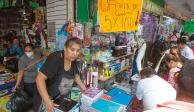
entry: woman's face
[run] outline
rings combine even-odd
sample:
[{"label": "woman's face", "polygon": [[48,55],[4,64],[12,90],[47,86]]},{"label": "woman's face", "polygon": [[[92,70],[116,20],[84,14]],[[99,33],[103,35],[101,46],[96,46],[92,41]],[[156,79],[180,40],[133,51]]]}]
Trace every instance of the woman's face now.
[{"label": "woman's face", "polygon": [[26,56],[30,58],[31,57],[35,54],[34,53],[31,47],[30,46],[26,46],[25,49],[25,54],[28,55]]},{"label": "woman's face", "polygon": [[69,61],[73,61],[77,59],[79,55],[81,47],[80,45],[73,43],[73,44],[67,47],[65,47],[65,54],[64,54],[66,59],[71,60]]}]

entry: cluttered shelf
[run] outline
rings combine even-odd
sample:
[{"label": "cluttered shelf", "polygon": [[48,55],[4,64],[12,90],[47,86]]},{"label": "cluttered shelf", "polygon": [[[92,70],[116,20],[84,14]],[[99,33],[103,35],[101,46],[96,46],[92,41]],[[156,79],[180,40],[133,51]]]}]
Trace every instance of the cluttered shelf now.
[{"label": "cluttered shelf", "polygon": [[105,79],[99,79],[99,81],[104,82],[112,78],[113,77],[114,77],[118,74],[122,72],[127,70],[128,69],[132,67],[130,66],[126,66],[128,67],[125,67],[118,72],[114,73],[109,77]]},{"label": "cluttered shelf", "polygon": [[133,55],[133,53],[131,53],[129,54],[117,57],[113,57],[115,58],[112,60],[110,61],[112,61],[122,58]]},{"label": "cluttered shelf", "polygon": [[131,54],[127,54],[122,56],[117,57],[113,57],[112,59],[106,61],[96,60],[98,62],[104,63],[108,63],[119,59],[122,58],[129,56],[132,56],[133,54],[134,53],[129,53]]}]

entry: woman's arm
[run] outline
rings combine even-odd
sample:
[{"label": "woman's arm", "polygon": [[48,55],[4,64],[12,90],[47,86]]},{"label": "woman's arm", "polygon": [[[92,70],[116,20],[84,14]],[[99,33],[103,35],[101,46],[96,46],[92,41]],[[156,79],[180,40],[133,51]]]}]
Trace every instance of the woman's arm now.
[{"label": "woman's arm", "polygon": [[53,101],[52,102],[49,96],[48,92],[46,88],[46,82],[45,82],[47,78],[42,72],[39,72],[36,78],[36,82],[38,90],[45,104],[47,111],[48,112],[52,112],[54,108],[54,106],[58,106],[54,104]]},{"label": "woman's arm", "polygon": [[76,75],[75,80],[77,84],[78,84],[82,91],[85,91],[86,89],[85,85],[84,84],[81,80],[79,75]]},{"label": "woman's arm", "polygon": [[17,56],[9,56],[11,57],[7,57],[7,61],[8,61],[12,59],[17,59]]},{"label": "woman's arm", "polygon": [[24,74],[24,70],[20,69],[19,69],[17,81],[15,86],[13,90],[13,91],[17,91],[16,90],[20,84]]}]

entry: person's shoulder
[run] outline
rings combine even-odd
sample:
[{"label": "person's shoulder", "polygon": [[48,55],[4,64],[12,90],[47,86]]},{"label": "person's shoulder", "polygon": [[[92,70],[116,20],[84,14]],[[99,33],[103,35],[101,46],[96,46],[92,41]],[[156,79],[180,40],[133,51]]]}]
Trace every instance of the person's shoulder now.
[{"label": "person's shoulder", "polygon": [[191,50],[191,48],[187,45],[185,48],[185,50]]},{"label": "person's shoulder", "polygon": [[58,61],[56,60],[60,61],[62,59],[63,55],[63,51],[56,51],[52,53],[47,57],[47,60],[52,60],[55,61],[53,60]]},{"label": "person's shoulder", "polygon": [[60,50],[62,51],[56,51],[50,54],[49,56],[61,56],[61,53],[62,55],[64,51]]},{"label": "person's shoulder", "polygon": [[24,54],[18,59],[21,60],[26,60],[27,56]]},{"label": "person's shoulder", "polygon": [[143,78],[145,79],[142,79],[138,82],[141,86],[141,84],[145,84],[145,83],[149,82],[148,78]]},{"label": "person's shoulder", "polygon": [[157,75],[155,75],[154,77],[153,75],[153,80],[155,81],[162,82],[165,81],[163,82],[168,82],[166,81],[161,77]]},{"label": "person's shoulder", "polygon": [[149,78],[147,78],[146,82],[149,83],[156,83],[156,82],[160,83],[164,81],[164,79],[163,79],[159,76],[157,75],[155,75]]},{"label": "person's shoulder", "polygon": [[34,58],[38,58],[42,57],[41,53],[37,52],[35,52],[34,56],[36,57]]},{"label": "person's shoulder", "polygon": [[64,52],[63,50],[59,50],[61,51],[56,51],[52,53],[54,54],[60,54]]}]

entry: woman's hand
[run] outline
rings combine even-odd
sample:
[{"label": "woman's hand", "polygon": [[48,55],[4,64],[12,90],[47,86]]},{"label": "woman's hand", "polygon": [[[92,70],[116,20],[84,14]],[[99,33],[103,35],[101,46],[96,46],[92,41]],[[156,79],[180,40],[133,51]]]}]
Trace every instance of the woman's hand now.
[{"label": "woman's hand", "polygon": [[48,100],[50,101],[45,102],[45,104],[47,112],[53,112],[54,107],[58,107],[60,105],[55,104],[52,100]]},{"label": "woman's hand", "polygon": [[20,85],[16,84],[13,89],[13,90],[11,91],[16,92],[16,90],[19,86]]}]

